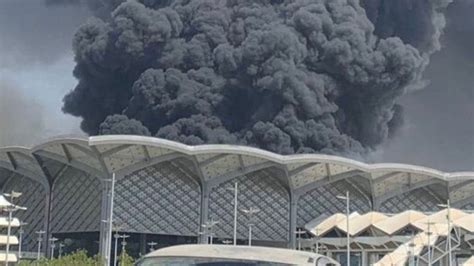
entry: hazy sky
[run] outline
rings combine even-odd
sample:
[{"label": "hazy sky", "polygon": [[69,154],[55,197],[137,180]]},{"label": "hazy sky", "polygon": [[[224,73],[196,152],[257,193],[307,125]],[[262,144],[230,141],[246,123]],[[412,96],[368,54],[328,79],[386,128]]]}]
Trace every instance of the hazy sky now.
[{"label": "hazy sky", "polygon": [[[75,6],[45,6],[41,0],[0,0],[0,146],[11,145],[31,145],[46,137],[62,134],[79,134],[79,120],[63,114],[61,110],[63,96],[75,86],[76,81],[72,75],[74,63],[71,47],[71,40],[76,28],[90,16],[86,9]],[[425,76],[431,83],[427,88],[405,96],[402,101],[405,108],[406,124],[401,133],[375,153],[374,160],[418,164],[445,170],[474,170],[474,75],[474,18],[474,1],[465,0],[450,8],[447,19],[448,23],[442,43],[444,48],[433,56]]]},{"label": "hazy sky", "polygon": [[402,102],[405,108],[405,116],[406,122],[404,130],[394,139],[379,151],[381,155],[378,159],[382,161],[387,161],[419,164],[445,170],[474,170],[474,31],[474,1],[464,0],[451,5],[447,13],[448,24],[442,39],[443,49],[432,56],[431,62],[424,76],[430,81],[430,85],[426,88],[404,97]]},{"label": "hazy sky", "polygon": [[79,133],[78,125],[79,120],[65,115],[61,112],[62,98],[67,91],[71,90],[76,82],[71,73],[74,66],[73,55],[71,49],[71,40],[77,26],[89,16],[86,10],[78,7],[46,7],[41,0],[1,0],[0,5],[0,124],[0,145],[31,145],[46,137],[61,134]]}]

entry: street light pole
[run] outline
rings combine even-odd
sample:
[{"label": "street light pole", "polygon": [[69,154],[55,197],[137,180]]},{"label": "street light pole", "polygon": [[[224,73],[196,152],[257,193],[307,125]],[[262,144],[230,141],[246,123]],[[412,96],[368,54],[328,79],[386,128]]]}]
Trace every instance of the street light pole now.
[{"label": "street light pole", "polygon": [[115,186],[115,173],[113,173],[112,176],[111,182],[109,206],[110,208],[108,217],[107,221],[108,223],[107,234],[107,238],[105,246],[106,247],[105,254],[106,265],[110,265],[111,255],[111,249],[110,247],[112,242],[113,224],[113,216],[114,200],[114,196],[115,190],[114,192]]},{"label": "street light pole", "polygon": [[59,258],[61,258],[62,257],[63,249],[65,246],[65,244],[61,243],[59,243],[59,248],[58,252],[59,254]]},{"label": "street light pole", "polygon": [[114,236],[115,240],[114,251],[114,257],[113,266],[116,266],[117,264],[117,259],[118,243],[118,239],[120,236],[117,231]]},{"label": "street light pole", "polygon": [[37,231],[36,234],[38,234],[38,247],[37,256],[37,260],[40,260],[41,254],[41,247],[42,239],[43,241],[42,235],[46,233],[45,231],[41,230],[39,231]]},{"label": "street light pole", "polygon": [[296,230],[298,231],[295,231],[296,236],[297,234],[298,244],[298,250],[301,250],[301,234],[303,234],[306,232],[300,229]]},{"label": "street light pole", "polygon": [[229,188],[227,189],[234,192],[234,213],[233,238],[233,245],[235,246],[237,243],[237,224],[238,206],[238,182],[235,182],[233,188]]},{"label": "street light pole", "polygon": [[451,224],[450,205],[450,201],[448,198],[447,203],[448,204],[438,204],[439,207],[447,208],[447,221],[448,231],[447,235],[448,241],[448,266],[452,266],[452,252],[451,233]]},{"label": "street light pole", "polygon": [[219,223],[218,221],[214,221],[211,217],[211,220],[206,222],[206,223],[201,226],[208,231],[208,235],[210,239],[210,243],[212,246],[213,242],[213,234],[212,230],[215,225]]},{"label": "street light pole", "polygon": [[122,266],[124,265],[124,261],[126,246],[127,245],[126,238],[131,237],[128,235],[123,234],[118,237],[122,238],[122,243],[121,241],[122,246],[121,263]]},{"label": "street light pole", "polygon": [[410,249],[410,261],[409,266],[415,266],[415,256],[414,249],[416,245],[415,246],[414,239],[414,235],[412,232],[411,241],[409,245]]},{"label": "street light pole", "polygon": [[249,225],[248,223],[249,229],[249,239],[248,246],[251,246],[252,238],[252,225],[253,227],[252,219],[253,215],[259,212],[260,210],[256,208],[251,207],[248,209],[242,209],[243,212],[248,215],[248,217]]},{"label": "street light pole", "polygon": [[349,228],[350,221],[349,223],[350,213],[350,200],[349,191],[346,191],[346,196],[337,196],[337,198],[341,199],[346,201],[346,229],[347,253],[347,266],[350,266],[350,232]]},{"label": "street light pole", "polygon": [[430,237],[432,233],[431,232],[431,225],[435,223],[428,221],[426,224],[428,225],[427,232],[427,238],[428,258],[428,266],[432,266],[431,257],[431,241]]},{"label": "street light pole", "polygon": [[53,259],[54,257],[55,242],[59,240],[60,239],[52,237],[51,239],[50,237],[51,247],[51,253],[50,258]]},{"label": "street light pole", "polygon": [[315,247],[317,255],[319,252],[319,240],[320,236],[319,235],[320,230],[318,227],[316,230],[315,245],[316,245]]},{"label": "street light pole", "polygon": [[19,235],[19,241],[18,254],[18,258],[21,259],[22,257],[22,242],[24,230],[23,231],[23,226],[27,225],[27,223],[24,223],[20,222]]}]

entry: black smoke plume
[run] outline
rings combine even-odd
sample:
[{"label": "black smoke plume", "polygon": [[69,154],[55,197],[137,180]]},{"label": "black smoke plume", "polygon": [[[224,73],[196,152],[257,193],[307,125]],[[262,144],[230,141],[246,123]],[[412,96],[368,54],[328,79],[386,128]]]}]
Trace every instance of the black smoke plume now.
[{"label": "black smoke plume", "polygon": [[[217,143],[245,144],[285,154],[301,152],[317,152],[358,156],[371,151],[393,134],[403,122],[403,111],[397,100],[410,88],[422,83],[422,73],[428,62],[430,54],[439,49],[438,40],[444,26],[443,12],[450,0],[412,0],[394,1],[372,0],[311,0],[289,1],[275,0],[257,1],[219,0],[171,1],[143,0],[137,1],[101,0],[98,17],[84,24],[75,35],[73,45],[77,64],[74,73],[79,82],[76,88],[65,97],[63,111],[83,118],[82,129],[89,134],[107,134],[130,133],[149,134],[190,144]],[[50,2],[82,2],[74,1],[50,0]]]}]

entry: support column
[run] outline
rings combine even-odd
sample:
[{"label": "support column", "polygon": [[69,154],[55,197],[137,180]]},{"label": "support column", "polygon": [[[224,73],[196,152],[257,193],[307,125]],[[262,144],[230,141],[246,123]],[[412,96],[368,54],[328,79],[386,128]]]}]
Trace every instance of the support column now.
[{"label": "support column", "polygon": [[99,232],[100,237],[99,242],[99,253],[102,258],[105,258],[105,254],[107,247],[107,238],[108,234],[107,225],[105,221],[107,220],[107,216],[109,212],[109,187],[107,183],[107,181],[102,180],[102,191],[101,206],[101,210],[100,221],[98,221],[100,224],[100,234]]},{"label": "support column", "polygon": [[373,199],[373,211],[380,211],[381,204],[383,203],[379,198],[375,197]]},{"label": "support column", "polygon": [[[201,190],[201,194],[200,219],[197,233],[201,232],[202,230],[202,224],[203,224],[208,221],[209,217],[209,200],[210,188],[208,183],[204,182],[202,185]],[[207,241],[206,237],[202,234],[198,235],[198,242],[201,243],[206,243]]]},{"label": "support column", "polygon": [[368,256],[368,252],[364,250],[362,251],[361,252],[361,265],[364,266],[369,266]]},{"label": "support column", "polygon": [[300,196],[294,193],[290,193],[290,210],[289,237],[289,247],[293,249],[297,248],[296,247],[296,235],[295,235],[297,224],[296,226],[297,218],[297,205],[299,197]]},{"label": "support column", "polygon": [[44,253],[46,257],[48,257],[50,253],[50,243],[49,239],[53,238],[52,237],[52,231],[50,227],[51,220],[52,204],[52,189],[46,189],[45,187],[46,193],[45,216],[45,221],[43,227],[45,232],[44,237],[44,239],[42,245],[42,249],[46,251]]}]

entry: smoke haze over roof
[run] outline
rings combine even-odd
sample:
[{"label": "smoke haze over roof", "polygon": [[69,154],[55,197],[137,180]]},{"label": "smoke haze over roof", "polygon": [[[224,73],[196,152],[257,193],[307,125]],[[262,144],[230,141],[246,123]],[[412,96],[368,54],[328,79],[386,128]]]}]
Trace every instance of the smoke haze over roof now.
[{"label": "smoke haze over roof", "polygon": [[[67,51],[72,43],[76,63],[74,72],[77,82],[61,92],[74,88],[64,99],[63,111],[81,118],[81,128],[89,134],[133,134],[152,135],[189,144],[222,143],[250,145],[280,153],[315,152],[344,155],[361,159],[417,163],[447,170],[458,169],[471,169],[474,155],[472,94],[473,71],[466,67],[470,60],[474,23],[470,18],[470,0],[459,0],[449,6],[451,0],[408,0],[392,1],[370,0],[310,0],[294,1],[272,0],[253,2],[231,0],[227,1],[81,0],[44,0],[43,8],[50,10],[63,10],[62,16],[72,18],[63,25],[47,22],[48,27],[37,30],[28,36],[12,26],[4,35],[13,36],[23,45],[17,49],[44,65],[58,59],[54,50]],[[47,21],[46,14],[36,13],[38,21]],[[448,21],[444,36],[445,12]],[[38,40],[40,45],[33,48],[34,40]],[[91,13],[97,18],[85,20]],[[92,13],[84,11],[86,6]]]}]

